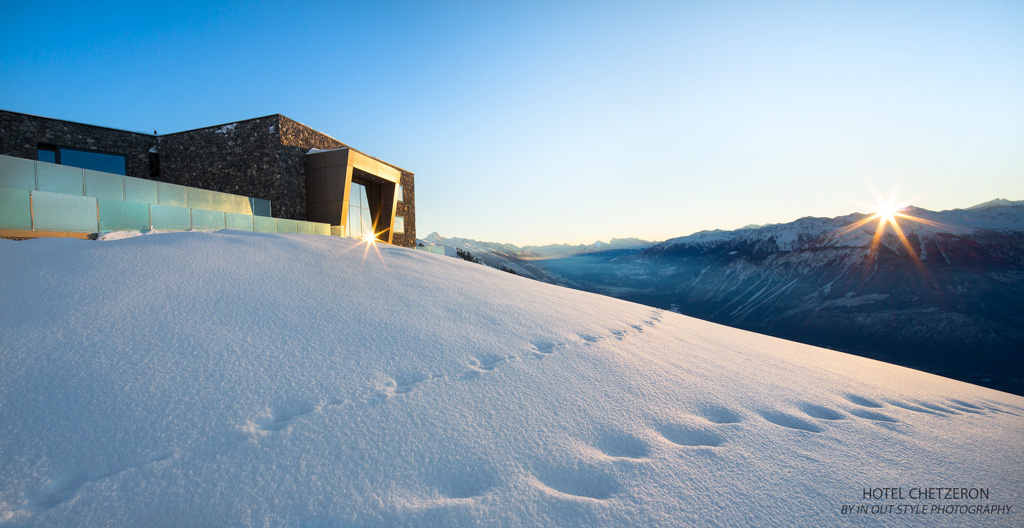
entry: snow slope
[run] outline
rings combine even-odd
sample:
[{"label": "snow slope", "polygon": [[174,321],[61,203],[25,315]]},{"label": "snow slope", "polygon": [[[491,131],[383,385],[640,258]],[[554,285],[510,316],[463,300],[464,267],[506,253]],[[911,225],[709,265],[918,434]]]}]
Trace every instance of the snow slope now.
[{"label": "snow slope", "polygon": [[[351,240],[303,235],[185,232],[101,241],[46,239],[0,244],[0,526],[391,526],[507,525],[512,526],[1021,526],[1024,506],[1024,398],[848,355],[753,334],[594,294],[551,286],[455,259],[391,246],[370,249]],[[1008,515],[841,515],[842,504],[884,505],[923,501],[865,501],[863,487],[987,487],[990,500],[922,502],[1014,505]]]}]

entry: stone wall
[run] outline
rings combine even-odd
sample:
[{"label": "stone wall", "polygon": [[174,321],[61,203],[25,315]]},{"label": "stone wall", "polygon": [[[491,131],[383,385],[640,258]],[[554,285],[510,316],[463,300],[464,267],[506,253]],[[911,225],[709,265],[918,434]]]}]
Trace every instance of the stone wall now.
[{"label": "stone wall", "polygon": [[302,147],[303,156],[311,148],[330,150],[328,149],[347,148],[347,145],[325,134],[284,116],[279,115],[280,121],[280,140],[281,144],[294,147]]},{"label": "stone wall", "polygon": [[398,203],[396,215],[404,217],[405,229],[404,234],[394,234],[392,242],[396,245],[407,247],[416,247],[416,240],[415,193],[415,185],[413,173],[401,171],[401,184],[403,188],[404,201]]},{"label": "stone wall", "polygon": [[149,150],[158,144],[158,137],[152,135],[64,121],[7,111],[0,111],[0,154],[35,160],[37,156],[37,145],[41,143],[84,150],[121,155],[125,156],[126,174],[133,177],[150,178],[150,159]]},{"label": "stone wall", "polygon": [[243,121],[160,136],[160,180],[185,185],[271,200],[273,217],[305,220],[305,181],[303,168],[282,163],[280,123],[282,116],[273,115]]}]

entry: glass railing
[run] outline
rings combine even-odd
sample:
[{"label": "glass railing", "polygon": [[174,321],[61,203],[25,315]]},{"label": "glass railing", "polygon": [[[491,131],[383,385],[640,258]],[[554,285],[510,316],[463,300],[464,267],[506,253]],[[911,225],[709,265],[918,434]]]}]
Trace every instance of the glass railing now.
[{"label": "glass railing", "polygon": [[85,232],[158,229],[163,230],[207,230],[230,229],[272,233],[298,233],[331,235],[330,224],[271,218],[271,201],[254,198],[25,159],[0,155],[0,229],[21,230]]}]

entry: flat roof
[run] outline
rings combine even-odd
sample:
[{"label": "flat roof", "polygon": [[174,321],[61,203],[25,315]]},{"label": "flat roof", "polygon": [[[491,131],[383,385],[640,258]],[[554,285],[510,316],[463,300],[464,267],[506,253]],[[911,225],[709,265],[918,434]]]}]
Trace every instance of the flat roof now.
[{"label": "flat roof", "polygon": [[253,121],[270,117],[279,116],[287,119],[302,126],[315,131],[345,146],[339,148],[348,148],[365,156],[385,164],[402,172],[414,175],[412,172],[391,163],[350,147],[345,143],[321,131],[315,129],[301,122],[278,113],[213,125],[206,126],[180,131],[162,134],[156,134],[129,130],[91,124],[14,111],[0,109],[1,112],[60,122],[70,123],[78,125],[147,136],[154,138],[214,128],[219,128],[242,122]]}]

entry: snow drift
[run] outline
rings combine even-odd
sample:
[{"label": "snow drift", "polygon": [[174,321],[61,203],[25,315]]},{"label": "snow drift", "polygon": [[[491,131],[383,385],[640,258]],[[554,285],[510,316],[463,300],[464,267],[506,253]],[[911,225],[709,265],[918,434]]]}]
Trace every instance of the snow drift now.
[{"label": "snow drift", "polygon": [[[844,354],[749,333],[602,296],[552,286],[443,256],[388,246],[373,249],[352,240],[316,236],[186,232],[101,241],[54,239],[0,243],[0,526],[253,526],[493,525],[622,526],[1021,525],[1024,398]],[[995,515],[843,515],[842,505],[907,503],[1014,505],[1010,513]],[[991,490],[988,501],[892,501],[863,499],[864,487],[979,487]]]}]

